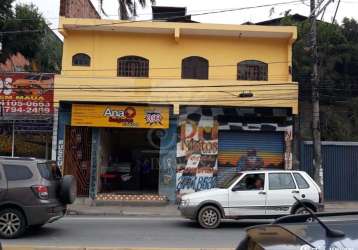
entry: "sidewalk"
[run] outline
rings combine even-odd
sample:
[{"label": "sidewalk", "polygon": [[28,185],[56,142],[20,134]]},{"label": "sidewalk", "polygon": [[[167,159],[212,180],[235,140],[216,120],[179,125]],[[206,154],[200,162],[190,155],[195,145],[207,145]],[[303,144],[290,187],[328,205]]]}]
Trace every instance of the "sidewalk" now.
[{"label": "sidewalk", "polygon": [[231,250],[233,249],[225,248],[152,248],[132,247],[71,247],[49,246],[29,246],[21,245],[17,246],[11,245],[4,245],[3,248],[5,250]]},{"label": "sidewalk", "polygon": [[325,211],[328,212],[336,212],[353,211],[358,211],[358,202],[352,202],[339,201],[335,202],[326,202],[325,205]]},{"label": "sidewalk", "polygon": [[180,213],[178,210],[176,205],[156,206],[123,206],[119,205],[115,206],[102,206],[80,205],[70,205],[68,208],[68,215],[80,215],[103,216],[145,216],[156,217],[160,216],[161,217],[179,217]]},{"label": "sidewalk", "polygon": [[[158,217],[156,216],[165,217],[180,217],[180,213],[178,210],[176,205],[148,206],[139,206],[138,204],[134,206],[125,205],[107,206],[92,206],[89,204],[76,204],[68,206],[68,215],[80,215],[103,216],[145,216]],[[358,211],[358,202],[325,202],[325,212],[337,212],[354,211]]]}]

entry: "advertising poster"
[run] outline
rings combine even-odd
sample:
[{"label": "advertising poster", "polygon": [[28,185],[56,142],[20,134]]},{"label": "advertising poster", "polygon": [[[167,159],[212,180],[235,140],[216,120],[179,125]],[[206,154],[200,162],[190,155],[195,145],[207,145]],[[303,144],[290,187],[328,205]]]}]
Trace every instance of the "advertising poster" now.
[{"label": "advertising poster", "polygon": [[72,104],[72,110],[71,125],[74,126],[103,127],[116,127],[139,128],[169,128],[169,107],[149,106],[136,106],[114,105],[102,105],[80,104]]},{"label": "advertising poster", "polygon": [[203,116],[199,120],[191,119],[189,114],[185,119],[182,117],[180,118],[179,135],[179,139],[177,147],[177,197],[187,193],[214,188],[216,184],[217,169],[218,143],[218,123],[211,118],[207,119]]},{"label": "advertising poster", "polygon": [[0,116],[5,117],[20,116],[49,115],[53,114],[54,78],[54,74],[17,73],[5,73],[0,75]]}]

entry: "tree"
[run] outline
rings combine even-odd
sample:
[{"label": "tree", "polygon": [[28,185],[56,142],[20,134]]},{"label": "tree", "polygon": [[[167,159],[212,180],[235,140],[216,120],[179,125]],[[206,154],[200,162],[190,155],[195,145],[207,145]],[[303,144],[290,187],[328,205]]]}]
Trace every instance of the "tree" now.
[{"label": "tree", "polygon": [[48,27],[45,20],[39,11],[37,7],[32,4],[17,4],[13,11],[10,4],[14,1],[9,0],[5,0],[10,6],[0,8],[0,16],[6,16],[1,25],[1,31],[5,32],[2,36],[3,49],[0,58],[0,62],[4,62],[13,55],[19,52],[20,53],[31,62],[31,67],[26,71],[58,72],[61,64],[62,42],[58,39],[52,39],[55,35]]},{"label": "tree", "polygon": [[39,12],[37,8],[32,4],[30,5],[16,5],[15,9],[14,18],[10,18],[4,23],[3,30],[10,33],[5,33],[3,36],[3,46],[4,48],[3,53],[5,57],[7,57],[12,54],[19,52],[27,58],[30,59],[34,58],[37,50],[39,49],[46,25],[45,20]]},{"label": "tree", "polygon": [[0,26],[2,29],[3,22],[7,19],[11,17],[12,17],[12,2],[13,4],[14,0],[2,0],[2,3],[0,5]]},{"label": "tree", "polygon": [[[320,68],[320,88],[321,116],[322,118],[321,125],[322,140],[358,140],[358,108],[357,104],[358,90],[358,49],[358,24],[356,20],[345,18],[341,25],[318,21],[318,48]],[[293,47],[293,80],[299,83],[300,91],[300,107],[301,137],[305,140],[311,140],[311,125],[312,121],[311,116],[310,102],[311,96],[311,85],[310,81],[312,70],[312,64],[309,46],[309,39],[310,25],[307,20],[303,21],[296,21],[290,16],[282,18],[281,25],[295,25],[298,29],[298,38]]]},{"label": "tree", "polygon": [[[137,7],[138,3],[143,9],[146,6],[148,1],[150,1],[151,4],[155,4],[155,0],[122,0],[118,0],[119,7],[118,8],[118,15],[121,20],[126,20],[133,16],[137,16]],[[106,14],[103,8],[103,4],[105,0],[99,0],[102,12],[106,15]]]}]

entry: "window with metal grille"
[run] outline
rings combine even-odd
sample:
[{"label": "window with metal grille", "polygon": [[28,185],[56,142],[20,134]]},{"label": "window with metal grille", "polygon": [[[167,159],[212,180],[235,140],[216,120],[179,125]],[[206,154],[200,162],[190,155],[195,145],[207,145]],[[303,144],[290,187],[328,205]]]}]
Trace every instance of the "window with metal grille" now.
[{"label": "window with metal grille", "polygon": [[208,71],[209,63],[207,59],[200,57],[196,56],[193,56],[185,58],[182,61],[182,79],[208,79]]},{"label": "window with metal grille", "polygon": [[77,53],[79,54],[75,54],[72,58],[72,65],[75,66],[90,66],[91,60],[90,56],[86,55],[88,54],[81,53]]},{"label": "window with metal grille", "polygon": [[248,60],[238,63],[237,68],[237,80],[243,80],[262,81],[267,81],[268,77],[268,65],[265,63],[260,61],[252,60]]},{"label": "window with metal grille", "polygon": [[145,58],[137,56],[125,56],[118,59],[118,63],[117,68],[118,66],[117,72],[117,76],[126,77],[148,77],[149,75],[149,60]]}]

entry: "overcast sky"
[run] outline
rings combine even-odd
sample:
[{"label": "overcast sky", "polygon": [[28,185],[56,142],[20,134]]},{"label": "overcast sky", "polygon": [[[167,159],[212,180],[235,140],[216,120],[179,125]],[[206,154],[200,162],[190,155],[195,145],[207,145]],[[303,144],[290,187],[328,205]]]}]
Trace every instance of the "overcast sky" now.
[{"label": "overcast sky", "polygon": [[[309,15],[309,6],[302,3],[291,4],[276,6],[272,12],[271,7],[266,7],[247,10],[241,10],[223,13],[198,16],[194,16],[193,19],[200,22],[215,23],[240,24],[248,21],[257,22],[282,16],[285,11],[291,9],[291,13],[298,13],[304,15]],[[187,7],[188,14],[202,13],[208,11],[236,8],[240,8],[252,6],[263,5],[281,2],[290,2],[293,0],[219,0],[221,1],[213,0],[156,0],[156,5],[161,6],[176,6]],[[16,0],[16,3],[32,3],[38,7],[44,16],[51,25],[52,28],[56,28],[58,23],[59,5],[60,0]],[[358,20],[358,0],[342,0],[338,11],[337,18],[339,22],[345,17],[352,17]],[[104,0],[105,4],[105,10],[109,16],[103,18],[118,19],[117,12],[118,5],[117,0]],[[324,18],[327,21],[331,21],[335,11],[338,0],[335,0],[327,9]],[[138,20],[146,20],[151,18],[151,10],[148,6],[146,9],[139,9],[139,13]],[[98,0],[91,0],[96,7],[98,7]],[[308,4],[310,0],[306,0],[305,3]]]}]

